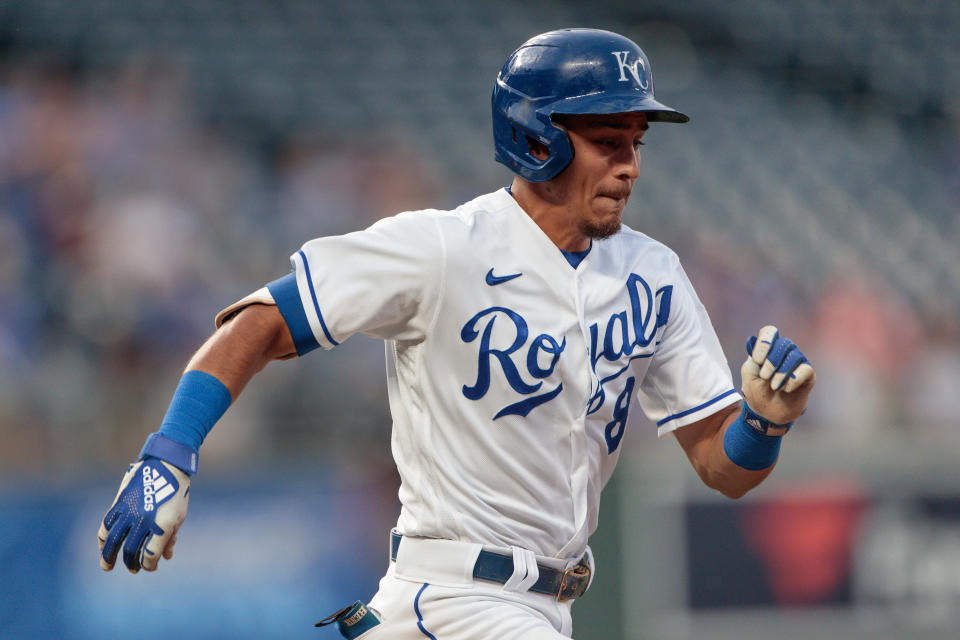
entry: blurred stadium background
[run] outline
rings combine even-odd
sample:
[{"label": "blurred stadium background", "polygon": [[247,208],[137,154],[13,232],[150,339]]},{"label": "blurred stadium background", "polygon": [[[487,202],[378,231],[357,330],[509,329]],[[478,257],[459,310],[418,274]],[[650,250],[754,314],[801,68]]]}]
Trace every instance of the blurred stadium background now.
[{"label": "blurred stadium background", "polygon": [[509,2],[254,0],[0,0],[0,638],[334,638],[311,623],[355,599],[369,599],[385,565],[386,533],[397,513],[381,345],[358,336],[337,350],[266,369],[210,435],[175,562],[150,576],[98,570],[93,533],[124,467],[161,418],[186,359],[211,330],[214,312],[288,270],[288,256],[310,237],[354,230],[400,210],[450,206],[509,182],[507,171],[492,161],[488,94],[500,64],[518,44],[535,33],[567,26],[608,27],[638,40],[654,64],[658,96],[693,116],[691,125],[653,129],[626,222],[672,246],[681,256],[733,363],[740,363],[743,339],[767,320],[798,340],[818,368],[820,384],[771,481],[740,502],[721,500],[700,486],[677,446],[639,428],[630,438],[603,507],[602,527],[595,538],[601,578],[576,608],[576,638],[956,638],[960,632],[960,440],[957,417],[960,358],[960,4],[952,0]]}]

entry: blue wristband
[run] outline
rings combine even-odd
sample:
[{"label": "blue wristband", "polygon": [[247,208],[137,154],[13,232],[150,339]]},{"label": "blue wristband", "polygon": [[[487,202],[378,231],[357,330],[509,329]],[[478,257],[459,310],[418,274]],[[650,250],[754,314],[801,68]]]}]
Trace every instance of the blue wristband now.
[{"label": "blue wristband", "polygon": [[166,437],[159,432],[155,432],[148,437],[141,451],[138,459],[155,458],[168,462],[177,467],[189,475],[195,474],[198,469],[198,452],[186,445]]},{"label": "blue wristband", "polygon": [[758,415],[744,401],[739,417],[726,429],[723,442],[724,450],[728,458],[737,465],[748,470],[763,470],[774,464],[778,458],[783,434],[787,432],[793,423],[783,424],[776,424]]},{"label": "blue wristband", "polygon": [[[141,452],[141,456],[149,455],[165,460],[189,473],[196,473],[196,455],[205,437],[231,404],[231,395],[226,386],[212,374],[192,369],[182,376],[166,414],[157,433],[151,435]],[[181,445],[179,450],[175,445]]]}]

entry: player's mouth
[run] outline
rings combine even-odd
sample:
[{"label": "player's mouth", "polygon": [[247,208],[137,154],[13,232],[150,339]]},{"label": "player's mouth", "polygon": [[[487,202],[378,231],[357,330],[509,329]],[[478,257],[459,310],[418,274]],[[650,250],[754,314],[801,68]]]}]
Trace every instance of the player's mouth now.
[{"label": "player's mouth", "polygon": [[618,191],[602,192],[598,194],[600,198],[601,197],[613,200],[618,203],[616,204],[625,205],[630,194],[630,190],[625,190],[623,191]]}]

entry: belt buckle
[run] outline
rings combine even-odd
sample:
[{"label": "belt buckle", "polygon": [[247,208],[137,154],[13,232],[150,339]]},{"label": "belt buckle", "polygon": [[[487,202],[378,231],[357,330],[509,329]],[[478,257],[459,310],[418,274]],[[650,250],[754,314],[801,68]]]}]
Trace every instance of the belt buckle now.
[{"label": "belt buckle", "polygon": [[565,571],[564,570],[557,596],[557,602],[563,602],[578,598],[586,592],[591,571],[588,565],[581,563]]}]

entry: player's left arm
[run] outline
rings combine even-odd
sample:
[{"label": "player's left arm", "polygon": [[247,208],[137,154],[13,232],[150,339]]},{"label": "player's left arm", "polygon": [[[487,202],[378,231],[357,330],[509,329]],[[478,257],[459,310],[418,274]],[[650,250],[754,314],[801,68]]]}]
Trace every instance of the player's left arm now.
[{"label": "player's left arm", "polygon": [[804,355],[791,340],[780,336],[775,326],[766,326],[747,342],[748,357],[741,367],[743,402],[726,408],[674,432],[677,439],[700,477],[706,485],[732,498],[738,498],[760,483],[772,472],[779,454],[781,439],[805,410],[808,398],[816,379],[816,374]]}]

